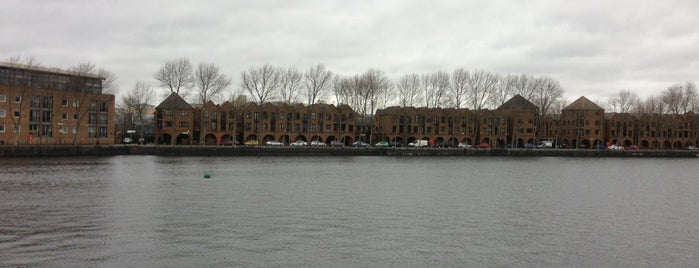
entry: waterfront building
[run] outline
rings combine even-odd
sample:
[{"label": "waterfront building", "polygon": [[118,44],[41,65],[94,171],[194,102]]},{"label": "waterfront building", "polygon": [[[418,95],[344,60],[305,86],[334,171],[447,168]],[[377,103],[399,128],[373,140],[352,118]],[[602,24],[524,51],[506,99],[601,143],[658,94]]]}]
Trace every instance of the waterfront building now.
[{"label": "waterfront building", "polygon": [[689,113],[680,115],[668,114],[646,114],[624,113],[612,113],[606,114],[606,131],[605,136],[608,137],[609,143],[619,145],[625,147],[629,147],[634,145],[641,149],[683,149],[689,146],[695,146],[697,143],[697,115],[691,112]]},{"label": "waterfront building", "polygon": [[583,96],[579,98],[575,101],[561,110],[560,128],[561,146],[565,148],[593,148],[603,146],[606,138],[603,133],[605,118],[604,109],[590,100]]},{"label": "waterfront building", "polygon": [[114,143],[114,132],[115,96],[110,94],[103,94],[102,87],[103,77],[92,74],[67,71],[55,68],[47,68],[9,63],[0,63],[0,144],[25,145],[37,144],[54,145],[110,144]]},{"label": "waterfront building", "polygon": [[195,120],[198,116],[195,113],[195,109],[176,93],[172,93],[162,102],[155,108],[155,129],[154,133],[156,138],[156,144],[173,145],[182,145],[199,144],[194,142],[193,136],[193,132],[195,124]]},{"label": "waterfront building", "polygon": [[315,104],[308,106],[302,104],[268,103],[259,104],[251,102],[241,108],[242,117],[238,120],[241,122],[240,136],[246,141],[256,140],[260,145],[272,139],[286,144],[299,140],[308,142],[313,141],[320,141],[327,144],[334,140],[340,140],[347,146],[357,139],[358,130],[357,126],[358,114],[347,105]]},{"label": "waterfront building", "polygon": [[[507,143],[515,147],[532,147],[538,142],[538,136],[539,108],[528,100],[518,94],[497,108],[498,115],[506,121],[505,132],[506,134],[505,139]],[[501,141],[501,136],[497,140]]]},{"label": "waterfront building", "polygon": [[[239,122],[238,124],[239,115],[238,111],[231,102],[227,101],[219,105],[214,104],[212,101],[209,101],[199,109],[200,120],[197,128],[195,131],[196,140],[202,140],[199,144],[206,145],[234,145],[242,139],[236,134],[237,130],[241,129]],[[199,139],[198,137],[203,137],[203,139]]]},{"label": "waterfront building", "polygon": [[472,144],[475,136],[475,116],[469,109],[450,109],[417,107],[402,107],[395,106],[382,109],[378,109],[375,114],[373,122],[373,141],[388,141],[391,145],[404,146],[417,140],[428,140],[434,146],[455,146],[461,142]]},{"label": "waterfront building", "polygon": [[536,121],[538,113],[538,108],[520,95],[517,95],[494,110],[483,109],[476,112],[468,109],[442,108],[389,107],[377,110],[374,120],[374,137],[378,140],[384,140],[399,144],[407,144],[419,139],[428,140],[435,146],[446,147],[455,147],[460,143],[472,145],[485,143],[492,147],[498,147],[503,148],[509,144],[513,144],[518,147],[522,147],[527,143],[533,144],[536,138]]},{"label": "waterfront building", "polygon": [[311,105],[280,103],[228,102],[218,105],[210,101],[204,104],[191,105],[176,94],[172,94],[155,109],[156,120],[155,135],[158,144],[229,145],[239,144],[262,145],[271,140],[279,141],[285,144],[299,140],[306,141],[320,141],[326,144],[339,139],[345,146],[359,140],[373,144],[379,141],[388,141],[391,145],[404,146],[417,140],[428,140],[430,147],[455,147],[460,143],[472,145],[485,144],[494,148],[530,148],[542,141],[550,141],[557,148],[605,148],[612,144],[643,149],[680,149],[697,145],[697,129],[699,117],[693,113],[681,115],[657,114],[605,113],[603,108],[582,96],[556,114],[540,115],[540,109],[524,97],[516,95],[496,109],[484,109],[476,111],[468,109],[411,107],[390,107],[377,110],[373,117],[361,117],[347,105],[315,104]]}]

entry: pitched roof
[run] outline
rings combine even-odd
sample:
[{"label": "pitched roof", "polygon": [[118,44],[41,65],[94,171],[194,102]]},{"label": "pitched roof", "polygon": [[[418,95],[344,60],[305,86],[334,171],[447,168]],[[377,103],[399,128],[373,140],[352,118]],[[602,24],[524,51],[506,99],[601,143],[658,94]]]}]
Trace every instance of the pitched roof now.
[{"label": "pitched roof", "polygon": [[522,96],[518,94],[516,94],[516,95],[506,102],[496,109],[522,108],[525,108],[538,109],[538,107]]},{"label": "pitched roof", "polygon": [[605,110],[599,106],[585,97],[583,96],[578,99],[569,105],[562,109],[563,110]]},{"label": "pitched roof", "polygon": [[193,109],[193,107],[185,101],[185,100],[175,93],[173,93],[169,96],[155,108],[160,109],[182,109],[180,110],[189,109]]}]

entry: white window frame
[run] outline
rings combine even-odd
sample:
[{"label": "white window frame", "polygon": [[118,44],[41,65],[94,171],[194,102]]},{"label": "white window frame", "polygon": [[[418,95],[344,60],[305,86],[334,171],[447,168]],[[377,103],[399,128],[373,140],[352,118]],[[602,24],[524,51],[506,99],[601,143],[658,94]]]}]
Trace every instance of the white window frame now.
[{"label": "white window frame", "polygon": [[2,94],[0,94],[0,102],[4,102],[2,103],[6,102],[6,95]]},{"label": "white window frame", "polygon": [[6,110],[2,109],[0,109],[0,117],[6,117]]}]

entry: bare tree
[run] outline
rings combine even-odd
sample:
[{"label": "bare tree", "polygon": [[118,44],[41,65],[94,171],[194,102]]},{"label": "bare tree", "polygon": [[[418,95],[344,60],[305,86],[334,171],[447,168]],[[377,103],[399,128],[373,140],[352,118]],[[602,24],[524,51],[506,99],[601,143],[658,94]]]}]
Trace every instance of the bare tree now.
[{"label": "bare tree", "polygon": [[399,105],[403,107],[409,107],[414,106],[421,101],[420,86],[421,83],[420,78],[417,74],[412,73],[410,74],[404,75],[400,78],[396,84]]},{"label": "bare tree", "polygon": [[636,108],[636,112],[642,114],[649,114],[647,115],[656,114],[661,114],[665,113],[665,106],[660,98],[656,96],[652,95],[643,101],[639,101],[638,105]]},{"label": "bare tree", "polygon": [[281,76],[279,70],[269,64],[266,64],[257,68],[251,66],[248,70],[241,73],[241,87],[245,90],[247,90],[256,101],[257,103],[261,104],[274,98],[281,82]]},{"label": "bare tree", "polygon": [[449,89],[450,89],[450,93],[452,101],[454,108],[459,109],[463,106],[466,98],[467,89],[467,85],[470,74],[468,71],[463,68],[459,68],[454,70],[451,77],[451,81]]},{"label": "bare tree", "polygon": [[[83,125],[85,120],[89,115],[90,112],[96,110],[97,100],[92,97],[96,94],[100,94],[102,93],[89,90],[85,87],[85,83],[80,79],[70,79],[69,85],[68,85],[70,94],[73,96],[73,102],[72,104],[75,109],[77,117],[75,124],[75,127]],[[75,76],[83,76],[93,74],[97,68],[92,62],[83,62],[69,68],[69,71]],[[73,145],[78,145],[78,141],[80,140],[80,132],[75,130],[75,135],[73,135]],[[97,134],[98,140],[100,134]]]},{"label": "bare tree", "polygon": [[298,103],[298,95],[301,87],[303,75],[294,67],[290,67],[285,70],[279,70],[282,72],[280,86],[280,95],[283,102],[290,103]]},{"label": "bare tree", "polygon": [[118,110],[120,110],[131,117],[131,123],[135,126],[140,126],[140,137],[143,138],[144,128],[147,125],[152,124],[152,121],[147,120],[149,117],[150,104],[153,100],[155,96],[155,91],[146,82],[138,81],[131,90],[126,95],[122,97],[122,107]]},{"label": "bare tree", "polygon": [[684,95],[684,91],[683,86],[679,84],[676,84],[669,87],[660,94],[660,99],[665,106],[666,110],[671,113],[676,115],[682,113],[682,106]]},{"label": "bare tree", "polygon": [[517,79],[513,81],[514,85],[512,95],[518,94],[524,97],[525,99],[530,100],[534,98],[537,86],[540,80],[535,78],[530,75],[522,74],[517,77]]},{"label": "bare tree", "polygon": [[374,112],[378,103],[378,96],[388,89],[389,83],[390,83],[384,72],[373,68],[362,74],[357,84],[358,95],[362,105],[362,115],[364,116],[373,115]]},{"label": "bare tree", "polygon": [[545,77],[547,76],[536,79],[538,81],[534,83],[535,89],[535,93],[533,97],[534,98],[529,100],[534,103],[540,110],[540,115],[547,115],[551,110],[552,104],[554,103],[563,96],[563,90],[561,86],[558,81],[550,77]]},{"label": "bare tree", "polygon": [[492,107],[498,107],[502,105],[512,97],[514,96],[515,86],[518,82],[519,76],[515,75],[507,75],[498,80],[498,81],[495,87],[491,96],[490,101]]},{"label": "bare tree", "polygon": [[231,79],[221,72],[219,67],[217,65],[209,63],[199,63],[195,72],[195,83],[198,89],[198,99],[201,104],[203,104],[214,98],[219,97],[228,87],[231,83]]},{"label": "bare tree", "polygon": [[97,75],[104,78],[102,82],[102,94],[105,94],[116,95],[119,91],[118,85],[116,83],[117,78],[116,74],[105,69],[101,68],[97,70]]},{"label": "bare tree", "polygon": [[160,82],[160,86],[170,90],[168,94],[175,93],[185,99],[189,94],[188,89],[191,88],[194,80],[192,66],[188,58],[180,58],[178,59],[172,60],[165,62],[163,66],[154,74],[154,78]]},{"label": "bare tree", "polygon": [[695,104],[696,106],[698,96],[695,84],[692,82],[686,82],[683,89],[684,89],[682,101],[681,100],[680,106],[681,110],[685,113],[689,112],[690,111],[695,111]]},{"label": "bare tree", "polygon": [[329,89],[332,84],[332,72],[326,69],[326,68],[322,63],[312,67],[304,74],[306,94],[308,105],[314,105],[318,99],[322,99],[327,90]]},{"label": "bare tree", "polygon": [[483,109],[491,97],[499,77],[495,74],[488,72],[480,70],[476,70],[472,72],[467,81],[467,90],[468,94],[467,101],[471,109],[473,109],[477,111]]},{"label": "bare tree", "polygon": [[390,106],[394,104],[396,99],[396,91],[394,87],[393,83],[387,81],[384,88],[380,91],[377,97],[377,104],[376,109],[382,109]]},{"label": "bare tree", "polygon": [[630,91],[631,90],[622,89],[617,93],[608,97],[608,104],[613,112],[622,113],[628,113],[632,112],[635,107],[638,107],[639,98],[637,93]]},{"label": "bare tree", "polygon": [[353,78],[347,77],[336,76],[333,80],[333,88],[334,94],[336,98],[336,102],[338,105],[343,104],[347,104],[354,108],[355,96],[353,90]]},{"label": "bare tree", "polygon": [[448,73],[441,71],[437,72],[423,75],[422,81],[425,94],[425,102],[427,108],[434,107],[442,107],[442,102],[447,95],[450,83],[450,78]]},{"label": "bare tree", "polygon": [[498,76],[492,73],[480,70],[476,70],[472,72],[467,81],[467,89],[468,95],[467,99],[470,106],[474,111],[476,126],[475,125],[476,133],[476,141],[480,143],[481,111],[492,96],[493,91],[498,80]]},{"label": "bare tree", "polygon": [[[8,83],[10,85],[8,88],[8,96],[15,99],[8,101],[8,110],[12,115],[8,116],[16,133],[14,143],[17,147],[20,143],[20,136],[22,136],[21,130],[22,130],[21,122],[24,120],[22,111],[29,105],[30,101],[29,89],[31,84],[30,76],[26,74],[26,71],[20,70],[11,71]],[[21,56],[14,56],[8,59],[8,64],[27,69],[31,69],[40,67],[40,63],[32,57],[27,58],[23,60]]]}]

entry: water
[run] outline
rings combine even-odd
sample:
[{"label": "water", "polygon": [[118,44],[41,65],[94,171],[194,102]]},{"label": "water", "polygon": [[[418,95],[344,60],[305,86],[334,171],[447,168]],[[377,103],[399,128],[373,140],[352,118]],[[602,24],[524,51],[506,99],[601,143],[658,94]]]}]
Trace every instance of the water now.
[{"label": "water", "polygon": [[[558,267],[563,266],[605,267],[692,267],[699,263],[699,184],[696,159],[557,158],[371,157],[186,157],[119,156],[102,158],[6,159],[0,161],[0,266],[26,265],[33,267],[132,267],[155,266],[180,267],[224,266],[307,267],[380,266],[385,267],[470,266]],[[211,174],[210,180],[202,177],[207,171]]]}]

